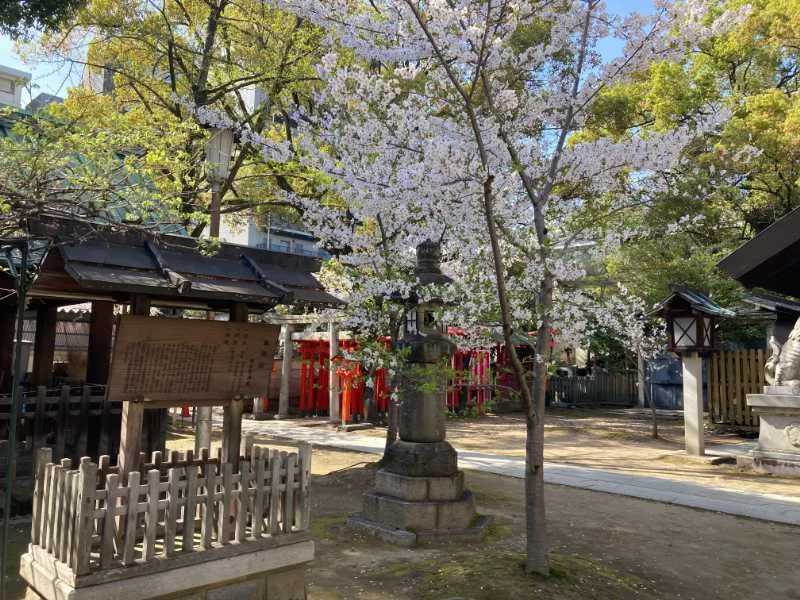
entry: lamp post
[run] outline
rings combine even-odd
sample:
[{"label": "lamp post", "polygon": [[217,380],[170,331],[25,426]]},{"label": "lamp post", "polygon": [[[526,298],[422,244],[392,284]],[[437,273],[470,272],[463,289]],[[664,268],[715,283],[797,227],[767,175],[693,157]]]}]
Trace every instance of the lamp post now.
[{"label": "lamp post", "polygon": [[[400,401],[399,438],[405,441],[430,443],[443,441],[445,437],[444,383],[441,377],[434,375],[421,376],[417,374],[402,379],[399,392]],[[432,298],[422,301],[417,297],[404,319],[400,344],[410,349],[409,364],[432,367],[451,354],[453,345],[446,336],[444,326],[437,317],[437,313],[444,304],[441,299]],[[450,283],[450,279],[442,273],[440,267],[441,253],[439,243],[426,241],[417,246],[417,266],[415,272],[420,287]]]},{"label": "lamp post", "polygon": [[[211,185],[211,196],[209,222],[209,237],[218,238],[220,234],[221,204],[224,184],[230,172],[230,161],[234,136],[231,129],[216,129],[214,134],[206,145],[206,159],[209,164],[208,178]],[[212,416],[212,407],[197,407],[197,416],[195,448],[198,453],[202,448],[211,448]],[[209,312],[209,318],[214,319],[213,312]]]},{"label": "lamp post", "polygon": [[669,350],[681,356],[683,376],[683,401],[686,454],[694,456],[704,456],[703,361],[703,357],[715,349],[715,327],[717,318],[734,316],[733,312],[723,308],[704,294],[678,285],[671,285],[672,294],[662,301],[651,314],[659,314],[665,319]]},{"label": "lamp post", "polygon": [[209,233],[210,237],[219,237],[220,223],[220,214],[223,186],[230,172],[230,161],[234,137],[231,129],[217,129],[206,145],[206,159],[210,166],[208,177],[211,184],[210,222]]}]

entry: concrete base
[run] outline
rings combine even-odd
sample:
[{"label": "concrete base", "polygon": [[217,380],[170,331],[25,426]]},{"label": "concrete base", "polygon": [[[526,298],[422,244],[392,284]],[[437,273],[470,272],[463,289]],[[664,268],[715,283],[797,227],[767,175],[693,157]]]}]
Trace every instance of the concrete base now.
[{"label": "concrete base", "polygon": [[768,386],[763,394],[747,394],[747,403],[760,417],[759,439],[758,448],[751,453],[753,467],[756,471],[779,475],[800,476],[800,395],[792,393],[793,389],[782,386]]},{"label": "concrete base", "polygon": [[364,494],[363,513],[350,518],[347,523],[356,529],[369,532],[387,541],[405,546],[411,546],[423,541],[466,540],[481,540],[490,521],[476,517],[474,497],[471,492],[464,490],[464,472],[456,471],[453,475],[437,477],[417,477],[398,474],[382,468],[376,474],[375,488]]},{"label": "concrete base", "polygon": [[[113,598],[135,600],[306,600],[306,565],[314,558],[314,543],[307,540],[251,552],[246,552],[215,558],[220,552],[215,549],[204,553],[198,552],[163,561],[154,569],[152,563],[97,572],[70,582],[71,570],[62,563],[49,559],[34,547],[21,558],[20,573],[29,585],[26,598],[32,600],[107,600]],[[175,563],[175,568],[168,568],[170,563]]]},{"label": "concrete base", "polygon": [[464,492],[460,500],[432,502],[409,501],[379,494],[373,491],[364,493],[364,505],[363,516],[366,520],[380,523],[385,526],[417,532],[422,531],[459,530],[469,527],[476,513],[474,499],[471,492]]},{"label": "concrete base", "polygon": [[412,477],[393,473],[385,469],[381,469],[376,472],[375,489],[375,494],[393,497],[414,502],[443,502],[460,500],[464,495],[464,473],[458,470],[454,475],[443,477]]}]

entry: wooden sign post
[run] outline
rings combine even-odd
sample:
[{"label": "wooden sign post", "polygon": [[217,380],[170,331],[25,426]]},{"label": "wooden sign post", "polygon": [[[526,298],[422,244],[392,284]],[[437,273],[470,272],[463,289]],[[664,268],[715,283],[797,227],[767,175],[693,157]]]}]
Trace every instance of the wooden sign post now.
[{"label": "wooden sign post", "polygon": [[155,318],[127,315],[120,318],[112,364],[108,393],[109,401],[123,401],[123,414],[119,461],[121,471],[125,473],[135,469],[139,454],[144,409],[189,405],[209,406],[225,405],[223,457],[226,462],[238,462],[243,398],[262,394],[268,383],[280,330],[280,326],[257,323]]}]

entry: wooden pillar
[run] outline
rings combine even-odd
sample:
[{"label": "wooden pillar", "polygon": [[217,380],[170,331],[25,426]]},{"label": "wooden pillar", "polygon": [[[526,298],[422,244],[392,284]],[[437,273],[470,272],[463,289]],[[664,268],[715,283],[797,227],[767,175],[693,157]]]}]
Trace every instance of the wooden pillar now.
[{"label": "wooden pillar", "polygon": [[[195,448],[198,453],[201,448],[210,448],[211,443],[212,425],[212,406],[202,406],[197,408],[196,435],[195,444]],[[249,310],[246,303],[234,303],[230,306],[229,313],[229,321],[234,322],[248,322]],[[225,415],[223,425],[223,430],[231,429],[227,421],[229,417],[229,411],[226,404]],[[241,437],[241,419],[242,413],[238,412],[238,422],[239,437]],[[225,451],[224,447],[226,438],[223,436],[223,454]],[[238,441],[236,449],[236,454],[238,457]]]},{"label": "wooden pillar", "polygon": [[222,448],[222,458],[223,462],[233,464],[234,470],[238,470],[239,462],[241,441],[243,406],[243,400],[239,397],[229,402],[224,408]]},{"label": "wooden pillar", "polygon": [[151,304],[151,300],[149,297],[139,294],[134,294],[131,298],[131,308],[130,310],[131,314],[141,316],[150,316]]},{"label": "wooden pillar", "polygon": [[293,325],[288,323],[283,326],[282,334],[284,350],[282,360],[278,412],[275,418],[286,418],[288,415],[290,383],[293,355],[293,345],[292,341]]},{"label": "wooden pillar", "polygon": [[0,308],[0,392],[10,392],[13,375],[13,356],[16,321],[16,309],[12,306]]},{"label": "wooden pillar", "polygon": [[338,354],[338,337],[339,333],[337,323],[331,321],[328,328],[329,340],[329,358],[331,362],[329,366],[329,420],[338,424],[340,416],[339,391],[339,380],[333,360]]},{"label": "wooden pillar", "polygon": [[123,402],[122,413],[122,422],[119,453],[118,458],[118,464],[122,481],[126,481],[126,474],[138,469],[139,454],[142,448],[141,443],[144,412],[144,403],[139,401]]},{"label": "wooden pillar", "polygon": [[88,354],[86,378],[86,383],[106,385],[110,372],[111,352],[114,318],[114,303],[109,301],[93,301],[92,308],[88,346]]},{"label": "wooden pillar", "polygon": [[237,302],[232,305],[230,312],[229,320],[233,322],[248,322],[249,312],[248,307],[246,303],[241,303]]},{"label": "wooden pillar", "polygon": [[[234,470],[238,470],[241,442],[242,420],[244,403],[242,398],[238,397],[229,402],[224,408],[222,451],[222,461],[233,465]],[[231,322],[247,322],[249,314],[248,306],[244,303],[235,303],[231,306],[229,318]]]},{"label": "wooden pillar", "polygon": [[34,347],[34,359],[31,386],[51,386],[52,382],[53,364],[56,338],[57,316],[57,305],[46,305],[37,309],[36,320],[36,329]]},{"label": "wooden pillar", "polygon": [[[168,419],[168,409],[145,409],[142,418],[140,450],[149,455],[154,451],[158,451],[165,452],[167,423]],[[147,296],[137,294],[132,296],[131,301],[131,314],[138,316],[149,316],[151,309],[151,299]]]}]

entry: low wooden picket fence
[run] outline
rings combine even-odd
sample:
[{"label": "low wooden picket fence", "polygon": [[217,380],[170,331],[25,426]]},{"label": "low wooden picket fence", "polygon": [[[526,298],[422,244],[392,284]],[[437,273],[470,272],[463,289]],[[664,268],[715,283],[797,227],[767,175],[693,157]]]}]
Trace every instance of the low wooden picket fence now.
[{"label": "low wooden picket fence", "polygon": [[242,545],[273,537],[307,530],[309,523],[309,487],[311,446],[303,443],[297,453],[283,452],[248,444],[246,455],[241,458],[237,470],[233,464],[210,458],[205,450],[199,457],[173,452],[165,462],[157,452],[140,470],[130,472],[123,482],[117,467],[109,467],[109,457],[103,456],[97,464],[84,457],[76,469],[69,458],[53,464],[51,448],[42,448],[38,454],[31,538],[31,552],[35,555],[45,554],[68,566],[71,579],[108,569],[138,565],[199,551],[209,552],[235,542]]},{"label": "low wooden picket fence", "polygon": [[750,393],[761,393],[766,384],[764,374],[765,350],[750,350],[716,351],[711,355],[709,363],[709,417],[712,423],[728,425],[748,429],[757,429],[759,425],[759,418],[746,403],[746,395]]},{"label": "low wooden picket fence", "polygon": [[[121,415],[121,403],[107,401],[104,385],[86,386],[64,386],[57,388],[38,387],[35,391],[23,391],[18,424],[18,465],[16,477],[27,478],[33,476],[33,463],[39,449],[47,446],[53,448],[56,456],[72,458],[76,464],[80,458],[97,450],[97,454],[115,453],[117,449]],[[7,444],[4,433],[9,429],[12,400],[11,395],[0,395],[0,481],[6,476]]]}]

